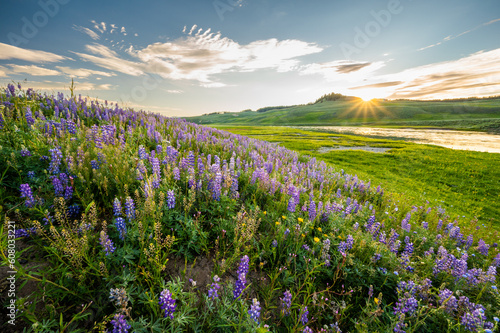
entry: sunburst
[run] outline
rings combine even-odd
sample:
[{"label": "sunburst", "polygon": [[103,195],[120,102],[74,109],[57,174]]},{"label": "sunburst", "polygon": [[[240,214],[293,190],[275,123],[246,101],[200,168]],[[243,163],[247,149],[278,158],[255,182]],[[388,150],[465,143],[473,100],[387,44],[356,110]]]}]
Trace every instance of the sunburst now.
[{"label": "sunburst", "polygon": [[365,100],[363,98],[359,98],[359,100],[354,101],[350,107],[339,116],[342,118],[352,118],[361,120],[365,122],[377,120],[386,116],[391,116],[391,112],[387,110],[385,106],[381,104],[381,100],[377,99],[373,99]]}]

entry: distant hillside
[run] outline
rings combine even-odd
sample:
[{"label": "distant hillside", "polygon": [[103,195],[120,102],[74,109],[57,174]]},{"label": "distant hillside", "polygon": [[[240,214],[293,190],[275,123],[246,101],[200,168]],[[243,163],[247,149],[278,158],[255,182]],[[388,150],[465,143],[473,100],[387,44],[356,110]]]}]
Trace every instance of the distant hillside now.
[{"label": "distant hillside", "polygon": [[365,102],[356,97],[333,94],[321,96],[316,102],[304,105],[269,107],[263,108],[256,111],[248,110],[240,112],[222,112],[199,116],[186,118],[188,121],[200,124],[264,125],[277,125],[298,126],[302,125],[355,126],[365,125],[374,126],[419,126],[480,130],[495,132],[500,132],[500,97],[459,99],[453,100],[422,101],[410,100],[373,100],[369,102]]}]

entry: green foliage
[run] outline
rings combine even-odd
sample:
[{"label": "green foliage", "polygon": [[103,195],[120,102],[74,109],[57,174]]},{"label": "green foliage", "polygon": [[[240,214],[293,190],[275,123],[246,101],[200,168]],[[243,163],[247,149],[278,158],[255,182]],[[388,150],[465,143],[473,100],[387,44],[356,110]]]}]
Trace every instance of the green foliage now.
[{"label": "green foliage", "polygon": [[260,109],[259,112],[227,112],[222,114],[218,113],[187,118],[190,121],[200,124],[255,126],[350,126],[402,127],[434,127],[465,130],[478,130],[498,133],[500,129],[500,98],[470,99],[445,101],[375,100],[365,102],[358,98],[332,93],[319,99],[314,103],[284,107],[268,107]]},{"label": "green foliage", "polygon": [[[398,325],[411,332],[465,332],[460,320],[472,310],[460,308],[454,313],[447,312],[439,294],[447,287],[456,297],[465,296],[473,303],[483,305],[487,322],[500,315],[500,300],[492,270],[498,257],[498,233],[494,229],[498,205],[473,202],[474,195],[489,199],[498,194],[498,175],[489,169],[499,161],[487,154],[451,153],[445,149],[418,146],[403,142],[275,128],[226,128],[230,130],[276,143],[272,144],[152,114],[135,112],[79,99],[73,92],[70,98],[47,96],[16,90],[15,94],[0,91],[0,101],[4,106],[0,131],[0,162],[6,166],[0,179],[2,185],[0,241],[2,265],[14,265],[21,292],[28,283],[37,285],[33,292],[16,299],[17,319],[30,332],[109,332],[120,320],[136,332],[300,332],[308,327],[316,331],[391,331]],[[426,283],[428,278],[432,281],[416,295],[417,309],[400,317],[394,309],[407,294],[398,288],[404,282]],[[475,283],[446,269],[433,272],[444,250],[450,258],[464,258],[469,273],[479,277]],[[380,155],[351,152],[319,154],[317,149],[331,146],[333,141],[339,145],[390,147],[392,152]],[[400,235],[401,247],[395,251],[389,241],[394,231]],[[385,191],[361,179],[384,183]],[[487,254],[478,239],[491,243]],[[27,246],[12,254],[11,244]],[[468,232],[473,236],[473,244],[466,250]],[[57,171],[53,165],[59,152],[62,156]],[[482,191],[469,194],[471,183]],[[406,258],[403,253],[410,242],[412,251]],[[32,199],[26,192],[25,185],[30,185]],[[472,214],[480,216],[480,222],[471,220]],[[18,233],[9,231],[14,223]],[[281,147],[295,148],[299,153]]]}]

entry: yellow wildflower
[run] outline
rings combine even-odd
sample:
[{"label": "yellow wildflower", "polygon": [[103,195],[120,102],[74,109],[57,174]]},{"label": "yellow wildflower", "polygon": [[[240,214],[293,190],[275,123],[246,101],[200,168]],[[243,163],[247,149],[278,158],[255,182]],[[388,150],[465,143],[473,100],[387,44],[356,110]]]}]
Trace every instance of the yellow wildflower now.
[{"label": "yellow wildflower", "polygon": [[317,237],[314,237],[314,242],[316,242],[316,243],[320,241],[321,240]]},{"label": "yellow wildflower", "polygon": [[298,220],[298,222],[303,222],[303,219],[299,217]]},{"label": "yellow wildflower", "polygon": [[316,229],[320,232],[322,232],[322,229],[319,227]]}]

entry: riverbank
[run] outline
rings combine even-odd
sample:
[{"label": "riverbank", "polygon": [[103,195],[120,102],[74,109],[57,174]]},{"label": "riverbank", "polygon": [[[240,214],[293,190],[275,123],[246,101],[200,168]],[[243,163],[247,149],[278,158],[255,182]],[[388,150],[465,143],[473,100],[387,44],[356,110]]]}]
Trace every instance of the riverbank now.
[{"label": "riverbank", "polygon": [[[478,217],[482,223],[492,223],[498,230],[500,226],[500,169],[500,154],[463,150],[455,150],[436,146],[386,138],[330,133],[294,128],[280,127],[216,126],[220,129],[272,142],[324,161],[339,169],[351,174],[357,174],[361,179],[370,180],[373,186],[381,186],[391,192],[405,194],[406,200],[415,200],[423,205],[428,201],[433,205],[441,206],[456,216]],[[375,153],[359,147],[388,148],[385,153]],[[347,147],[354,147],[349,151]],[[336,148],[343,147],[342,151]]]}]

